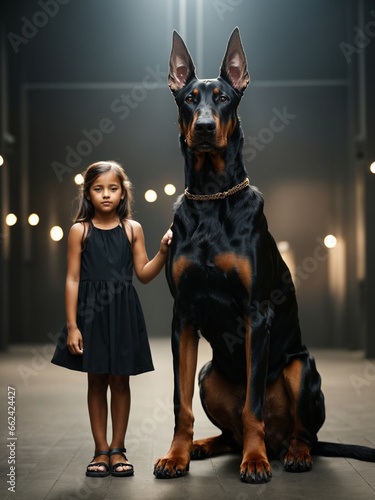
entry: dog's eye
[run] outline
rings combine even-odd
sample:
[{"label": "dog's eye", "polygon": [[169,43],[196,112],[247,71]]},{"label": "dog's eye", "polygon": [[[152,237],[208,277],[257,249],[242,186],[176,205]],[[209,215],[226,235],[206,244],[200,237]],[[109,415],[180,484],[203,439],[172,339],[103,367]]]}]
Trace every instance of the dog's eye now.
[{"label": "dog's eye", "polygon": [[228,97],[224,95],[221,95],[219,99],[219,101],[223,103],[228,101]]},{"label": "dog's eye", "polygon": [[192,95],[188,95],[186,98],[186,102],[190,104],[194,102],[194,99]]}]

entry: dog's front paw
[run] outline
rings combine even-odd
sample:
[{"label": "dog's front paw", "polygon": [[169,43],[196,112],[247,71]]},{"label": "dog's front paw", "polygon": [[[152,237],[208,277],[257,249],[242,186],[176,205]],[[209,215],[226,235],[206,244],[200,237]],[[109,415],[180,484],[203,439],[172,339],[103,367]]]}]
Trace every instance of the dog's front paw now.
[{"label": "dog's front paw", "polygon": [[272,477],[272,470],[270,465],[268,461],[262,460],[250,460],[252,459],[242,462],[240,469],[240,477],[241,481],[252,484],[258,484],[265,483],[270,481]]},{"label": "dog's front paw", "polygon": [[166,456],[157,460],[154,465],[154,474],[156,478],[161,479],[168,479],[181,477],[185,475],[189,470],[189,460],[183,457],[179,457],[175,456],[171,457]]}]

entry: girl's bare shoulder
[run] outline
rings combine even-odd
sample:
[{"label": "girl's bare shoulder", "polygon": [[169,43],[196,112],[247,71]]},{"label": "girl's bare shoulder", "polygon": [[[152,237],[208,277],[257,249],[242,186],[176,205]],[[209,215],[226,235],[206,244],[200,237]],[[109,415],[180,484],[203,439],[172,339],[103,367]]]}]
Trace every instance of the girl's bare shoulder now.
[{"label": "girl's bare shoulder", "polygon": [[129,239],[132,243],[132,245],[138,241],[142,240],[143,238],[143,231],[142,227],[140,223],[132,219],[127,219],[123,221],[123,223],[126,229],[126,231]]},{"label": "girl's bare shoulder", "polygon": [[133,228],[134,229],[139,229],[141,228],[141,224],[133,219],[127,219],[123,221],[125,222],[123,223],[127,223],[130,224]]},{"label": "girl's bare shoulder", "polygon": [[87,231],[89,224],[88,222],[77,222],[72,225],[70,229],[69,236],[71,238],[78,238],[82,239],[83,236],[86,231],[87,233]]}]

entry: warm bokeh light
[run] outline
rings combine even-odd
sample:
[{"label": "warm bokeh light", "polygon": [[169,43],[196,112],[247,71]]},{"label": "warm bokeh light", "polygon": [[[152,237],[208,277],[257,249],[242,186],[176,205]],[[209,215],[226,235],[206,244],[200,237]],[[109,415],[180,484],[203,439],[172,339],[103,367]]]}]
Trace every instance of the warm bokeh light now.
[{"label": "warm bokeh light", "polygon": [[4,163],[4,159],[0,154],[0,165],[1,167]]},{"label": "warm bokeh light", "polygon": [[168,184],[164,187],[164,191],[168,196],[172,196],[176,191],[176,187],[172,184]]},{"label": "warm bokeh light", "polygon": [[277,243],[277,247],[278,247],[280,253],[284,253],[289,251],[290,249],[290,245],[288,241],[281,241]]},{"label": "warm bokeh light", "polygon": [[146,201],[150,203],[155,202],[157,198],[157,193],[153,190],[151,189],[146,191],[144,196],[145,196]]},{"label": "warm bokeh light", "polygon": [[17,220],[17,216],[15,214],[11,213],[10,213],[6,216],[5,221],[8,226],[12,226],[16,224]]},{"label": "warm bokeh light", "polygon": [[39,217],[36,213],[32,213],[28,218],[28,221],[31,226],[36,226],[39,222]]},{"label": "warm bokeh light", "polygon": [[333,248],[336,246],[337,242],[337,238],[333,235],[329,234],[331,235],[327,235],[324,239],[324,243],[327,248]]},{"label": "warm bokeh light", "polygon": [[374,162],[370,165],[370,169],[371,173],[375,174],[375,162]]},{"label": "warm bokeh light", "polygon": [[84,183],[84,179],[82,174],[77,174],[74,178],[74,182],[78,185],[82,185]]},{"label": "warm bokeh light", "polygon": [[60,241],[63,237],[63,233],[64,235],[62,228],[59,226],[55,226],[51,228],[50,232],[50,236],[53,241]]}]

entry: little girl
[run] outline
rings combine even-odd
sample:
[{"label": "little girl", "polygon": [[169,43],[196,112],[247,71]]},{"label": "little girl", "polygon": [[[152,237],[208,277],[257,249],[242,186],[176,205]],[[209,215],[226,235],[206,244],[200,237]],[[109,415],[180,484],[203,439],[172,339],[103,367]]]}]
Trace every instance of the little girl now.
[{"label": "little girl", "polygon": [[[95,453],[92,462],[87,466],[86,475],[90,477],[127,476],[134,474],[134,467],[126,460],[124,443],[130,408],[129,376],[153,370],[153,366],[144,319],[138,296],[132,284],[133,266],[138,279],[143,283],[147,283],[157,276],[165,264],[168,246],[173,234],[169,229],[161,241],[160,249],[152,260],[148,259],[141,225],[131,219],[132,185],[120,165],[112,161],[90,164],[84,175],[84,183],[80,195],[80,205],[68,238],[66,291],[65,296],[67,322],[60,336],[52,362],[57,365],[88,373],[88,407],[92,432],[95,444]],[[106,434],[107,424],[107,391],[109,385],[111,392],[112,440],[108,446]]]}]

